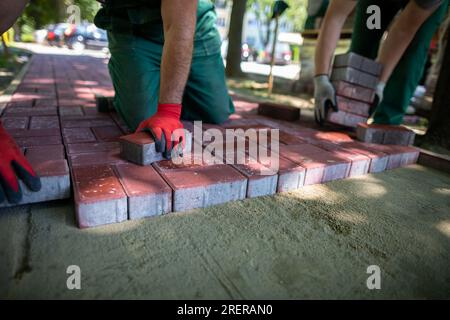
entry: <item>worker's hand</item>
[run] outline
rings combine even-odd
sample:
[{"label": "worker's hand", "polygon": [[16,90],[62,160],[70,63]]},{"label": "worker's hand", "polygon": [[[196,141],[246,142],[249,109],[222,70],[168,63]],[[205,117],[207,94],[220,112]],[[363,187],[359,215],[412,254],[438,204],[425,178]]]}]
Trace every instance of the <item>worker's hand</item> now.
[{"label": "worker's hand", "polygon": [[27,161],[18,147],[9,134],[4,129],[0,122],[0,204],[4,201],[6,197],[10,203],[17,203],[21,201],[22,197],[22,192],[17,179],[21,179],[30,190],[35,192],[41,190],[41,185],[40,178],[35,173],[28,161]]},{"label": "worker's hand", "polygon": [[184,130],[176,130],[179,129],[183,129],[183,125],[180,120],[181,110],[181,104],[159,104],[157,112],[151,117],[141,122],[136,131],[137,132],[148,130],[152,135],[155,141],[156,152],[162,152],[165,159],[170,159],[172,150],[180,147],[184,148],[185,139],[184,134]]},{"label": "worker's hand", "polygon": [[318,124],[322,126],[326,118],[329,110],[331,107],[334,111],[338,111],[337,107],[335,90],[329,79],[328,75],[319,75],[314,78],[314,87],[315,109],[315,119]]},{"label": "worker's hand", "polygon": [[369,114],[372,115],[375,111],[378,106],[382,101],[384,96],[385,83],[380,81],[377,86],[375,90],[375,96],[374,101],[371,106]]}]

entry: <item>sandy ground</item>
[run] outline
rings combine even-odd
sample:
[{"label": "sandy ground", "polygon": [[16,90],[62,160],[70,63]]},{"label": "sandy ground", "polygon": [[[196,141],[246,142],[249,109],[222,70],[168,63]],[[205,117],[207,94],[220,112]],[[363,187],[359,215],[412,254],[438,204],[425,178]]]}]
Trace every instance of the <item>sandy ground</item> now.
[{"label": "sandy ground", "polygon": [[[418,165],[380,174],[304,188],[296,192],[237,202],[205,209],[86,230],[78,230],[74,224],[74,211],[71,201],[57,202],[0,210],[0,298],[11,298],[225,298],[450,298],[450,176]],[[366,285],[368,265],[378,265],[381,269],[381,290],[368,290]],[[78,265],[81,269],[81,290],[68,290],[66,268],[70,265]]]}]

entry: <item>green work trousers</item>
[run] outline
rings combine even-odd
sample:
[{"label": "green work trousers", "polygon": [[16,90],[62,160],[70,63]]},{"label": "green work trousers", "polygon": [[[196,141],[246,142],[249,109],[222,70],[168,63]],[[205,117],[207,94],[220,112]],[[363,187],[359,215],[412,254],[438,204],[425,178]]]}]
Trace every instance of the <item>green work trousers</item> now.
[{"label": "green work trousers", "polygon": [[[109,45],[111,56],[109,63],[109,69],[115,91],[114,105],[117,111],[131,129],[136,129],[140,122],[156,113],[158,103],[160,82],[160,72],[163,42],[150,40],[133,34],[108,32]],[[198,54],[194,54],[189,75],[182,102],[183,107],[181,118],[185,120],[200,120],[210,123],[223,123],[234,111],[234,105],[228,93],[225,78],[223,61],[220,54],[220,48],[208,48],[203,41],[195,41],[194,50]]]},{"label": "green work trousers", "polygon": [[[431,39],[445,16],[448,9],[449,0],[445,0],[441,5],[420,28],[398,64],[386,85],[383,100],[377,108],[374,115],[374,122],[380,124],[400,125],[403,121],[403,117],[418,84],[423,74]],[[354,52],[368,58],[375,59],[377,56],[381,39],[384,33],[400,10],[408,3],[408,1],[400,2],[381,0],[359,0],[357,5],[355,21],[350,51]],[[369,16],[366,12],[368,5],[378,5],[381,9],[381,30],[369,30],[366,26],[366,21]]]}]

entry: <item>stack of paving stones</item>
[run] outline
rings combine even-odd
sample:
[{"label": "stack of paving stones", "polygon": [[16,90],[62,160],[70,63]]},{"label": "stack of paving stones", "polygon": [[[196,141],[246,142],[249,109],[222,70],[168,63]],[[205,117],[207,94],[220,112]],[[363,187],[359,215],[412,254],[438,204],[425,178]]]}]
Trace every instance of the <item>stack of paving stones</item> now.
[{"label": "stack of paving stones", "polygon": [[[2,116],[3,123],[44,179],[45,192],[41,194],[42,198],[25,192],[24,203],[69,197],[69,176],[70,172],[78,226],[84,228],[183,211],[249,198],[296,190],[304,186],[393,169],[415,163],[419,154],[419,150],[408,146],[382,145],[360,142],[341,132],[323,132],[301,126],[297,123],[265,117],[257,114],[258,104],[241,100],[235,100],[236,112],[223,126],[203,124],[203,131],[214,128],[224,133],[227,129],[254,129],[258,133],[268,129],[279,129],[279,149],[268,143],[263,152],[279,160],[279,168],[249,150],[248,137],[244,137],[245,142],[243,150],[239,150],[245,160],[240,163],[226,163],[227,159],[235,160],[236,156],[233,152],[213,153],[218,158],[222,157],[222,163],[212,163],[196,157],[186,151],[184,163],[179,164],[166,160],[157,159],[150,164],[141,165],[130,162],[121,156],[120,138],[131,133],[113,110],[106,113],[97,111],[95,96],[113,96],[113,91],[106,65],[97,59],[88,57],[41,56],[37,55],[33,59],[29,70]],[[193,149],[204,150],[210,148],[210,143],[197,139],[192,123],[184,122],[185,128],[194,133],[191,143]],[[236,144],[224,141],[225,150],[237,151]],[[144,150],[146,143],[142,143],[140,147]]]},{"label": "stack of paving stones", "polygon": [[374,61],[353,53],[349,53],[341,55],[336,55],[335,57],[331,79],[336,91],[337,98],[338,112],[329,112],[327,120],[332,123],[349,127],[355,127],[360,123],[366,123],[370,115],[370,109],[375,97],[375,90],[382,70],[382,66]]}]

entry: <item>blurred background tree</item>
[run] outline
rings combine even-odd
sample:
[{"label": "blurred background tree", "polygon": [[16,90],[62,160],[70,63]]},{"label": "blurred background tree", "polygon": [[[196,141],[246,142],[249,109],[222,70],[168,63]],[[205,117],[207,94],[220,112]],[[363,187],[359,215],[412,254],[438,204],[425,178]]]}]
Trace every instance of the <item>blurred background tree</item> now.
[{"label": "blurred background tree", "polygon": [[[231,16],[228,37],[228,45],[226,74],[230,77],[241,77],[242,73],[240,64],[241,60],[241,52],[243,24],[246,13],[252,13],[257,24],[259,37],[259,42],[262,46],[262,48],[266,48],[272,37],[273,30],[272,9],[275,0],[229,0],[232,4]],[[307,16],[307,6],[308,0],[286,0],[290,6],[283,18],[282,22],[292,25],[292,32],[299,32],[303,30]]]},{"label": "blurred background tree", "polygon": [[15,35],[15,39],[20,39],[23,35],[27,36],[34,30],[40,29],[47,25],[66,21],[68,17],[66,10],[69,5],[76,5],[80,8],[81,16],[81,20],[92,21],[99,7],[99,2],[92,0],[30,0],[29,3],[24,12],[20,17],[14,27]]},{"label": "blurred background tree", "polygon": [[[271,16],[272,18],[272,7],[275,0],[247,0],[247,10],[251,10],[254,14],[257,21],[260,32],[260,41],[265,47],[268,44],[273,30]],[[289,8],[286,12],[284,19],[293,26],[293,31],[298,32],[303,31],[304,26],[307,16],[307,4],[308,0],[288,0]]]}]

